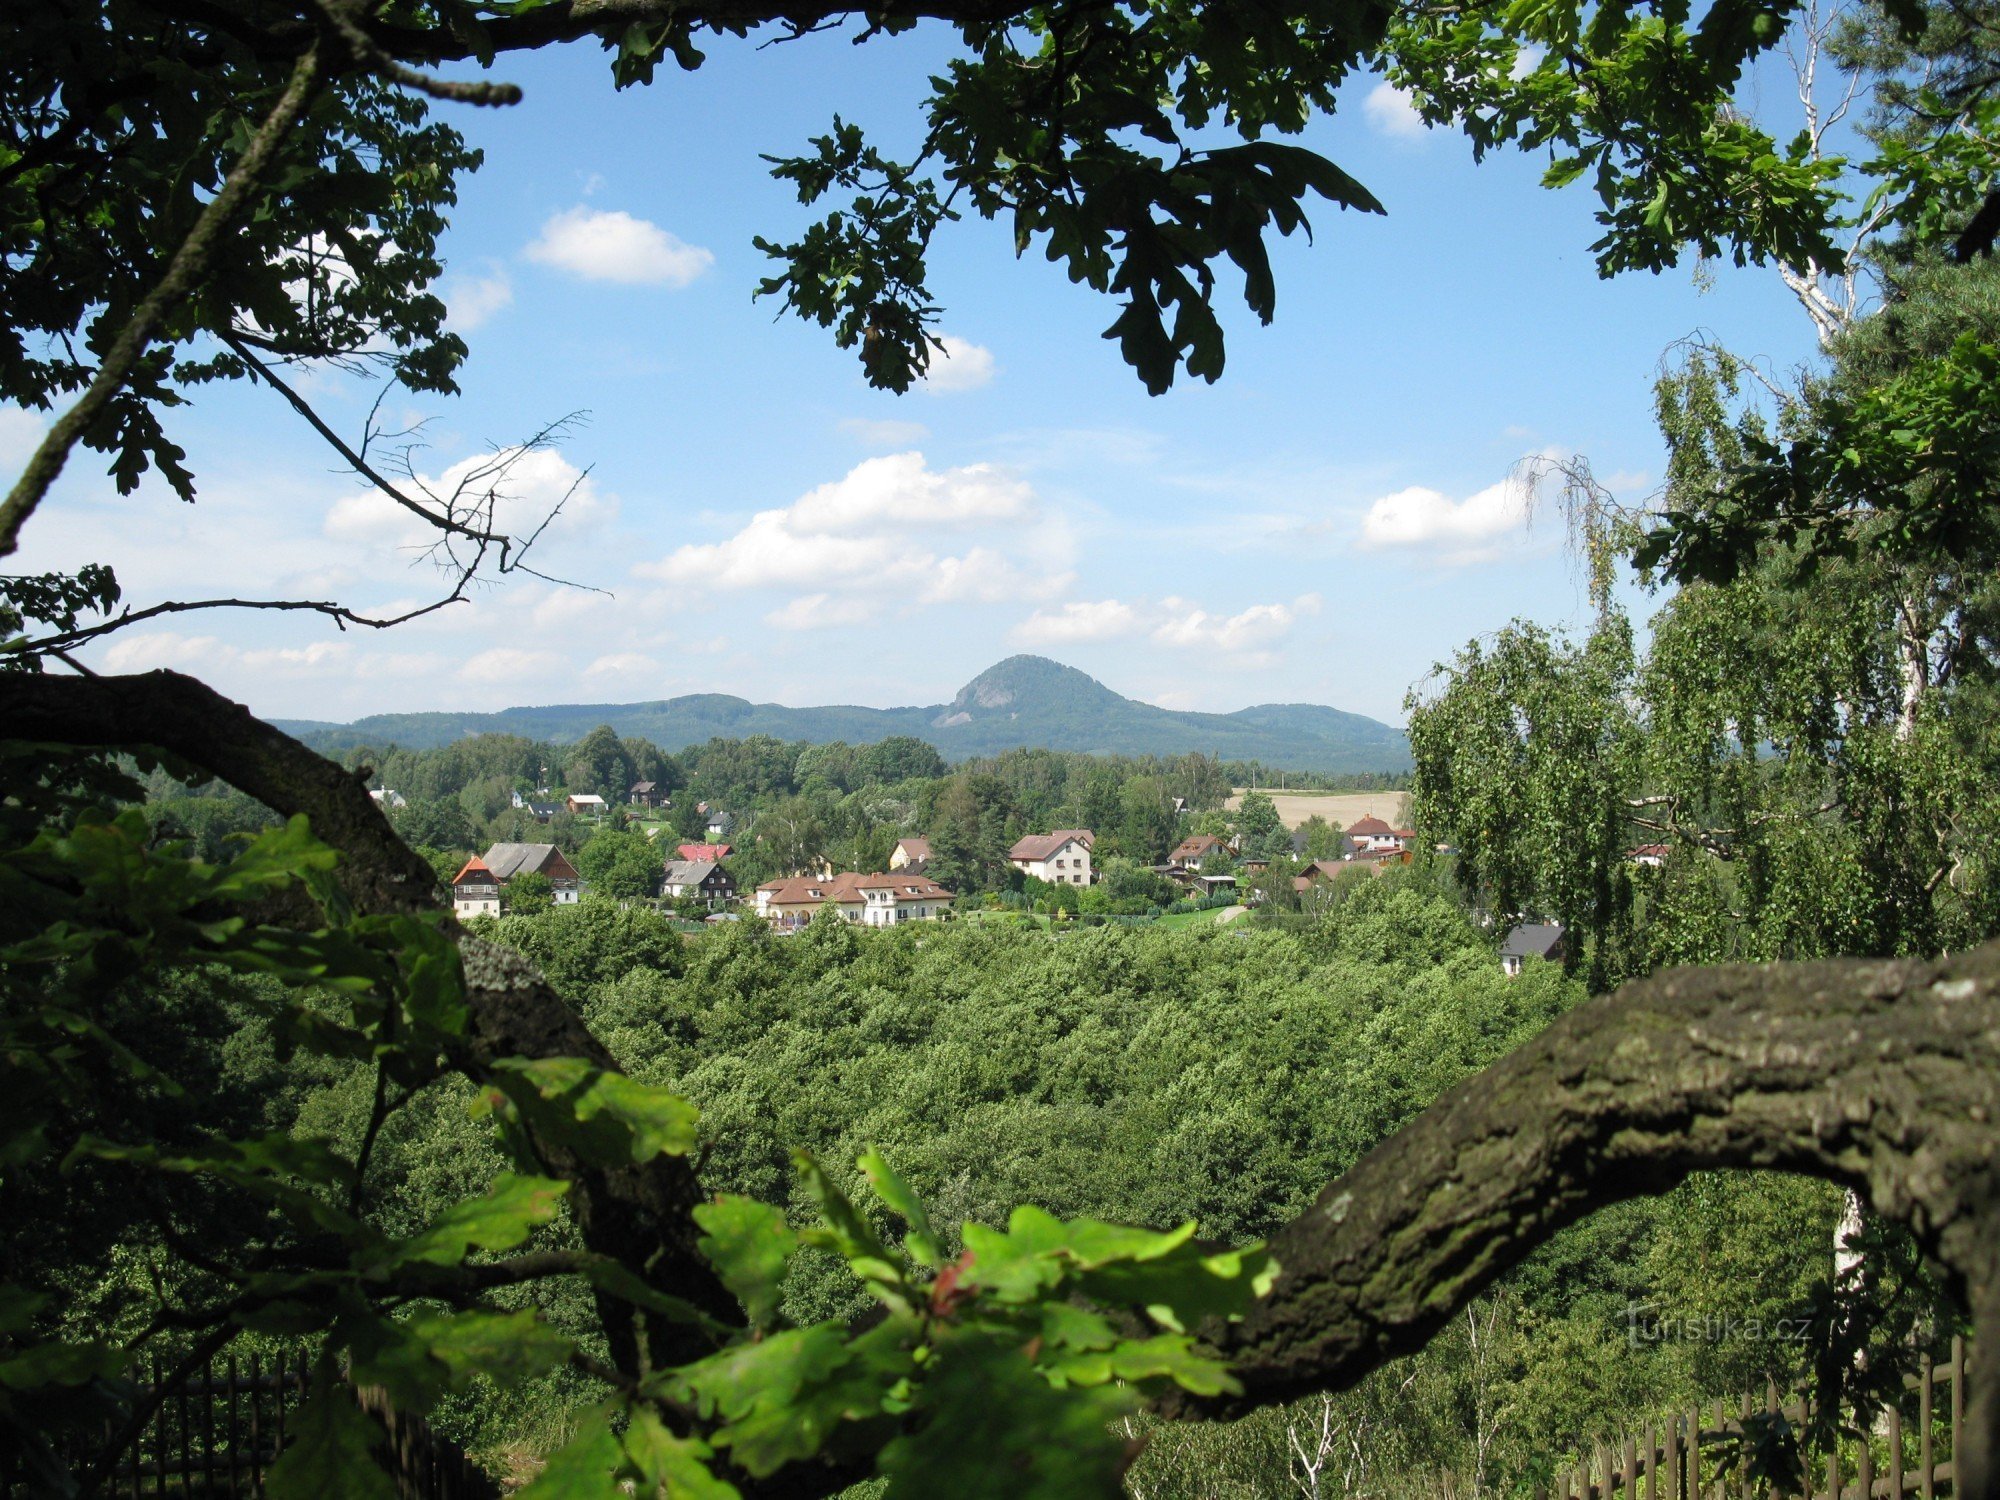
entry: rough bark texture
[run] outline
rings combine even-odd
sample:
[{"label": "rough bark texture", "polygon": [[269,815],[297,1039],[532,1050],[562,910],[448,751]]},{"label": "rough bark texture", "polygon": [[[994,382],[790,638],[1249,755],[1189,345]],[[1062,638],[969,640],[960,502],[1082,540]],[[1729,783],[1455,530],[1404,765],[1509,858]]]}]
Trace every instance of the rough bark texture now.
[{"label": "rough bark texture", "polygon": [[1908,1224],[1977,1320],[1964,1497],[1994,1498],[1993,1442],[2000,1433],[2000,1029],[2000,943],[1937,963],[1850,961],[1674,970],[1580,1007],[1529,1044],[1454,1090],[1324,1190],[1314,1207],[1272,1240],[1283,1269],[1271,1295],[1245,1323],[1208,1332],[1245,1382],[1246,1396],[1215,1414],[1354,1383],[1386,1360],[1419,1349],[1467,1301],[1555,1232],[1614,1201],[1666,1191],[1692,1171],[1717,1168],[1776,1169],[1814,1176],[1856,1189],[1881,1214]]},{"label": "rough bark texture", "polygon": [[[305,813],[318,837],[341,852],[340,881],[358,911],[374,913],[437,913],[440,903],[435,874],[396,834],[360,779],[189,676],[163,670],[136,676],[75,678],[25,674],[0,674],[0,730],[9,738],[106,749],[152,746],[190,762],[284,815]],[[705,1197],[688,1161],[667,1157],[642,1167],[606,1169],[590,1165],[554,1142],[535,1143],[548,1171],[573,1183],[570,1202],[588,1247],[641,1271],[648,1281],[730,1324],[741,1321],[741,1309],[698,1252],[690,1211]],[[576,1057],[613,1071],[619,1065],[532,965],[510,952],[462,934],[460,942],[472,1022],[460,1064],[478,1080],[502,1057]],[[614,1359],[628,1373],[639,1369],[633,1317],[624,1304],[599,1300]],[[680,1326],[656,1318],[647,1323],[653,1362],[675,1362],[698,1351]]]}]

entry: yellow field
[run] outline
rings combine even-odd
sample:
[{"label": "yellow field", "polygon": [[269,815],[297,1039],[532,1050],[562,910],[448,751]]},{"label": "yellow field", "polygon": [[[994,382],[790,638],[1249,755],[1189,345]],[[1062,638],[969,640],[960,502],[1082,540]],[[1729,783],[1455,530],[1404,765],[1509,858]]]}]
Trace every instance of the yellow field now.
[{"label": "yellow field", "polygon": [[[1316,813],[1342,830],[1365,816],[1376,816],[1396,827],[1407,827],[1407,794],[1398,792],[1354,793],[1300,793],[1261,788],[1272,799],[1285,826],[1295,829]],[[1224,806],[1231,811],[1237,806],[1243,789],[1237,789]]]}]

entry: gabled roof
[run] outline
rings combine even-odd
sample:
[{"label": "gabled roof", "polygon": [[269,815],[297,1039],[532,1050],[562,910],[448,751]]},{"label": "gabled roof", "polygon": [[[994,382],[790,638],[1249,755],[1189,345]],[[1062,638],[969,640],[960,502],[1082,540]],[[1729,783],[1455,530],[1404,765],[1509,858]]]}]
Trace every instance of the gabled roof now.
[{"label": "gabled roof", "polygon": [[904,852],[909,859],[926,860],[931,857],[930,843],[927,835],[897,839],[895,848]]},{"label": "gabled roof", "polygon": [[1548,957],[1561,945],[1564,930],[1554,922],[1523,922],[1509,931],[1500,948],[1502,957]]},{"label": "gabled roof", "polygon": [[497,879],[489,867],[476,856],[472,856],[451,882],[454,886],[466,882],[469,877],[484,877],[476,883],[497,883]]},{"label": "gabled roof", "polygon": [[1372,815],[1363,817],[1345,830],[1348,835],[1354,837],[1383,837],[1394,836],[1396,831],[1386,822]]},{"label": "gabled roof", "polygon": [[576,872],[556,845],[544,843],[496,843],[485,853],[484,862],[500,881],[505,882],[525,870],[565,878],[576,878]]},{"label": "gabled roof", "polygon": [[641,795],[653,792],[656,788],[656,784],[652,781],[640,781],[633,784],[628,791],[630,795]]},{"label": "gabled roof", "polygon": [[727,844],[693,843],[680,843],[675,851],[681,860],[716,862],[725,858],[731,853],[731,846]]},{"label": "gabled roof", "polygon": [[1227,847],[1222,839],[1214,835],[1196,834],[1185,839],[1172,850],[1170,858],[1177,858],[1184,855],[1200,858],[1213,850]]},{"label": "gabled roof", "polygon": [[1088,830],[1064,829],[1045,834],[1028,835],[1015,843],[1009,852],[1009,858],[1018,861],[1040,861],[1049,858],[1065,845],[1073,841],[1079,843],[1088,851],[1094,841],[1094,835]]},{"label": "gabled roof", "polygon": [[564,810],[560,804],[549,802],[541,802],[531,800],[523,802],[523,808],[535,816],[546,818]]},{"label": "gabled roof", "polygon": [[[677,885],[686,884],[699,885],[722,868],[716,861],[673,860],[664,864],[664,883]],[[727,872],[723,870],[724,879],[728,878]]]},{"label": "gabled roof", "polygon": [[759,893],[769,893],[767,905],[796,905],[830,900],[843,906],[864,902],[867,891],[892,891],[899,900],[951,900],[954,894],[928,878],[901,871],[884,874],[861,874],[845,871],[828,878],[797,876],[768,882],[756,888]]}]

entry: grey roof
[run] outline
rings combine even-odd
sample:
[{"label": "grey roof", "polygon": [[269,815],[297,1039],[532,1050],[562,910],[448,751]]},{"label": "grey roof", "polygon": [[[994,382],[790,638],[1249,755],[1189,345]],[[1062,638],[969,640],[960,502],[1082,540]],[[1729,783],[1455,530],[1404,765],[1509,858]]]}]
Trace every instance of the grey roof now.
[{"label": "grey roof", "polygon": [[1561,942],[1564,932],[1558,924],[1545,922],[1520,923],[1508,933],[1499,950],[1502,957],[1547,957]]},{"label": "grey roof", "polygon": [[561,804],[550,802],[541,802],[530,800],[523,804],[525,809],[535,816],[540,817],[550,817],[565,810]]},{"label": "grey roof", "polygon": [[504,882],[523,870],[538,871],[557,851],[553,844],[539,843],[496,843],[488,851],[482,860],[498,879]]},{"label": "grey roof", "polygon": [[656,784],[651,781],[641,781],[633,784],[629,791],[634,794],[642,794],[649,793],[655,790]]},{"label": "grey roof", "polygon": [[664,863],[664,883],[671,885],[698,885],[721,866],[715,861],[695,861],[673,860]]}]

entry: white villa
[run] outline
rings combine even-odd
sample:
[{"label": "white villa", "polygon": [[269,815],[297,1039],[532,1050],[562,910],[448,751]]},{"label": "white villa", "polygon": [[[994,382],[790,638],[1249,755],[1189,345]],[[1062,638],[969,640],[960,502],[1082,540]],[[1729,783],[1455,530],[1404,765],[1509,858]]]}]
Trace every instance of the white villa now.
[{"label": "white villa", "polygon": [[1025,875],[1053,884],[1088,885],[1092,882],[1091,857],[1094,835],[1090,830],[1072,829],[1037,835],[1030,835],[1018,841],[1009,851],[1010,862]]}]

